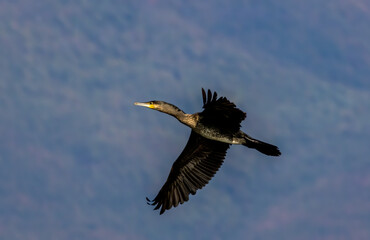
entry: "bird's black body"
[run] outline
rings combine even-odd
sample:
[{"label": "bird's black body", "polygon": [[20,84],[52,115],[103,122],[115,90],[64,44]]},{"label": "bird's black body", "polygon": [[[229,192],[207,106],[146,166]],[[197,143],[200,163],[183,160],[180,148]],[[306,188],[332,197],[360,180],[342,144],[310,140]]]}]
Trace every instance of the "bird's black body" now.
[{"label": "bird's black body", "polygon": [[173,116],[192,129],[189,140],[184,149],[173,165],[167,180],[155,198],[151,201],[147,199],[151,205],[155,205],[155,209],[161,209],[160,214],[169,209],[183,203],[189,199],[189,194],[195,194],[197,190],[205,186],[221,166],[226,155],[227,150],[231,144],[241,144],[250,148],[254,148],[259,151],[267,155],[276,156],[280,155],[279,149],[275,146],[252,138],[240,130],[240,124],[246,117],[246,113],[237,108],[234,103],[231,102],[224,97],[217,98],[217,93],[208,90],[208,96],[202,88],[203,104],[203,112],[192,114],[185,114],[182,110],[171,104],[159,101],[153,101],[146,103],[134,103],[137,105],[145,106],[168,114]]}]

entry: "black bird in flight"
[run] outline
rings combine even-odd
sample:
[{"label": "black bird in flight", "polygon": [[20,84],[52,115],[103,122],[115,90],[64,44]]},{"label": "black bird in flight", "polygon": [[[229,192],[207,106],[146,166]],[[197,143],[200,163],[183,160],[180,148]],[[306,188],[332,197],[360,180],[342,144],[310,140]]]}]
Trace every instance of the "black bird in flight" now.
[{"label": "black bird in flight", "polygon": [[194,194],[208,183],[221,166],[225,157],[227,150],[231,144],[240,144],[249,148],[253,148],[264,154],[271,156],[278,156],[281,154],[278,147],[255,139],[240,130],[240,124],[246,117],[246,113],[237,108],[236,105],[224,97],[217,98],[217,93],[208,90],[208,96],[202,88],[203,104],[203,111],[198,113],[191,114],[187,114],[174,105],[162,101],[138,102],[134,102],[135,105],[147,107],[171,115],[192,129],[189,139],[183,151],[173,164],[167,180],[155,198],[152,201],[147,198],[148,204],[155,205],[155,210],[160,209],[160,215],[172,207],[177,207],[179,203],[182,204],[189,200],[189,194]]}]

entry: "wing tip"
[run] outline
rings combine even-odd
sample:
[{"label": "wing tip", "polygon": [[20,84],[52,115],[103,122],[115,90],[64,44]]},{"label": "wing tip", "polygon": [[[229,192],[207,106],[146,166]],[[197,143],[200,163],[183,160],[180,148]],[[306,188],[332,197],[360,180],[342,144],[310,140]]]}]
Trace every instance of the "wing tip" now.
[{"label": "wing tip", "polygon": [[207,91],[203,88],[200,90],[202,90],[203,106],[204,109],[205,107],[205,106],[211,103],[216,101],[217,99],[217,93],[215,90],[212,94],[212,92],[209,88]]},{"label": "wing tip", "polygon": [[147,204],[152,206],[155,205],[155,201],[154,200],[150,200],[147,196],[146,198],[146,202]]},{"label": "wing tip", "polygon": [[170,206],[170,207],[166,209],[166,208],[163,203],[163,201],[161,204],[161,202],[156,199],[158,198],[156,198],[152,200],[147,197],[146,196],[146,201],[148,205],[153,206],[155,206],[153,210],[154,211],[160,209],[160,213],[159,214],[161,215],[167,210],[171,208],[173,206]]},{"label": "wing tip", "polygon": [[205,88],[202,88],[202,92],[203,104],[204,106],[206,103],[206,93],[204,89]]}]

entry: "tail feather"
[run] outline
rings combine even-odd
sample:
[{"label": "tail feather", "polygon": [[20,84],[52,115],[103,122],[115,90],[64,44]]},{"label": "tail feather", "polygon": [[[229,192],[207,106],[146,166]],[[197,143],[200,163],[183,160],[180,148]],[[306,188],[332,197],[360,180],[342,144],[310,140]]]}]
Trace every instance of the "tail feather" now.
[{"label": "tail feather", "polygon": [[281,153],[278,147],[261,141],[254,139],[246,135],[244,138],[246,140],[244,144],[243,142],[243,145],[249,148],[253,148],[264,154],[271,156],[280,156],[281,154]]}]

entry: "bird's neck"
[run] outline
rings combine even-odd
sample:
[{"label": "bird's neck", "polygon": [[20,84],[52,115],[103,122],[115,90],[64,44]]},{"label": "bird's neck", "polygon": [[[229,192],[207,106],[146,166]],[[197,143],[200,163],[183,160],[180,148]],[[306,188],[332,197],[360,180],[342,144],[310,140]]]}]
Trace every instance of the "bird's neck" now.
[{"label": "bird's neck", "polygon": [[182,123],[188,126],[193,129],[194,128],[196,127],[197,119],[195,114],[189,114],[184,113],[180,114],[176,116],[175,117]]},{"label": "bird's neck", "polygon": [[164,113],[168,114],[174,117],[180,121],[182,123],[190,127],[190,128],[194,128],[196,125],[196,118],[195,114],[188,114],[184,113],[181,109],[175,108],[169,111],[168,110],[165,112]]}]

